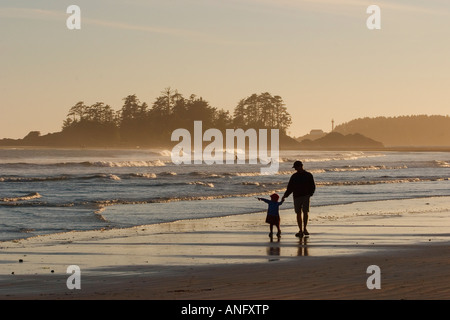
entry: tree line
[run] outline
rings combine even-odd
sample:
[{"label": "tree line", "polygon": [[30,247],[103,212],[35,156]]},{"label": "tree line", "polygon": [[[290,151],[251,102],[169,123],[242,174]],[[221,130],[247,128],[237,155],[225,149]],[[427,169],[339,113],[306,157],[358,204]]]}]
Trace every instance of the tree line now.
[{"label": "tree line", "polygon": [[185,128],[192,131],[194,121],[202,121],[204,130],[214,128],[221,130],[237,128],[246,129],[250,128],[259,129],[263,128],[270,129],[274,128],[280,130],[280,135],[284,135],[291,124],[291,117],[281,97],[267,92],[259,94],[254,94],[240,100],[232,113],[225,110],[212,107],[209,102],[198,96],[193,94],[186,98],[176,90],[167,87],[154,101],[150,107],[146,102],[141,102],[135,94],[125,97],[121,109],[116,111],[109,105],[102,102],[98,102],[90,106],[81,101],[71,107],[63,124],[62,133],[67,136],[76,136],[80,139],[88,139],[112,143],[152,145],[158,144],[162,145],[170,141],[171,133],[178,128]]}]

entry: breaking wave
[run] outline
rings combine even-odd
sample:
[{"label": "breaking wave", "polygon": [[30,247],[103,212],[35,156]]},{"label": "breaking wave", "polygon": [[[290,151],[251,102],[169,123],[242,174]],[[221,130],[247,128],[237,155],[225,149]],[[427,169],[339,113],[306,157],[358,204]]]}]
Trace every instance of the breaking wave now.
[{"label": "breaking wave", "polygon": [[[101,173],[82,175],[73,175],[69,174],[41,177],[13,176],[6,176],[0,177],[0,183],[5,182],[13,183],[28,182],[54,182],[72,180],[93,180],[97,179],[117,181],[124,179],[165,179],[176,176],[183,177],[194,177],[202,179],[219,179],[237,177],[243,177],[256,178],[264,176],[260,171],[252,172],[205,172],[195,171],[178,173],[174,171],[164,171],[156,173],[154,172],[120,173],[113,174],[111,173]],[[321,169],[315,169],[307,170],[314,174],[330,172],[354,172],[365,171],[388,170],[400,170],[409,168],[405,165],[401,166],[387,166],[382,165],[378,166],[359,166],[355,167],[349,166]],[[279,171],[276,175],[282,176],[291,175],[294,173],[291,169],[286,171]],[[448,165],[445,161],[439,165],[444,166]]]},{"label": "breaking wave", "polygon": [[148,167],[161,166],[165,166],[165,162],[164,162],[160,160],[156,160],[152,161],[122,161],[116,162],[106,161],[86,162],[82,163],[86,166],[103,167]]},{"label": "breaking wave", "polygon": [[445,161],[435,160],[434,162],[438,167],[445,168],[450,168],[450,163]]},{"label": "breaking wave", "polygon": [[6,163],[0,164],[0,166],[14,168],[20,168],[24,167],[28,168],[33,167],[99,167],[116,168],[127,167],[157,167],[164,166],[170,162],[159,160],[153,160],[149,161],[95,161],[73,162],[44,163],[29,163],[25,162],[13,163]]},{"label": "breaking wave", "polygon": [[206,186],[212,188],[214,188],[214,184],[212,183],[204,182],[200,181],[196,181],[194,182],[190,182],[187,184],[192,185],[197,185]]},{"label": "breaking wave", "polygon": [[41,198],[42,196],[37,192],[32,192],[34,193],[30,193],[24,196],[12,197],[0,198],[0,202],[13,202],[24,201]]},{"label": "breaking wave", "polygon": [[72,175],[64,175],[44,177],[0,177],[0,182],[50,182],[54,181],[77,180],[84,180],[99,179],[122,180],[119,176],[112,174],[95,174],[93,175],[80,176]]},{"label": "breaking wave", "polygon": [[154,179],[157,177],[155,173],[134,173],[129,176],[141,178]]}]

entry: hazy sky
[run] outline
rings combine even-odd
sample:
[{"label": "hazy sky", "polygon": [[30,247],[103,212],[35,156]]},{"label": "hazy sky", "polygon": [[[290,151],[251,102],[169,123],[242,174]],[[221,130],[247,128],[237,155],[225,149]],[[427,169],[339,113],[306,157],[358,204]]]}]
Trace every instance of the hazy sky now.
[{"label": "hazy sky", "polygon": [[[331,118],[338,124],[360,117],[390,116],[420,114],[450,115],[450,0],[400,0],[396,1],[334,0],[50,0],[35,1],[1,0],[0,8],[0,137],[21,138],[34,129],[44,134],[60,130],[69,108],[80,100],[89,105],[99,101],[105,102],[118,111],[122,106],[122,99],[132,93],[150,105],[163,89],[169,86],[188,97],[192,93],[202,97],[215,107],[232,111],[240,99],[255,93],[268,92],[282,97],[293,119],[290,134],[298,137],[313,129],[331,130]],[[81,7],[81,30],[70,30],[66,27],[67,7],[73,3]],[[381,30],[370,30],[366,27],[367,7],[376,3],[381,9]]]}]

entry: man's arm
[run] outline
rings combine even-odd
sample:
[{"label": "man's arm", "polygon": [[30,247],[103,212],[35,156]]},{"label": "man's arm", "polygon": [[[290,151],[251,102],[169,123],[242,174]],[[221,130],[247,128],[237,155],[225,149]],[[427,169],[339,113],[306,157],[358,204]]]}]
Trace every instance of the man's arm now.
[{"label": "man's arm", "polygon": [[315,192],[316,187],[313,175],[311,173],[310,176],[310,185],[311,195],[312,197]]},{"label": "man's arm", "polygon": [[287,188],[281,200],[284,201],[284,199],[288,197],[293,191],[292,186],[293,185],[292,180],[293,180],[292,175],[288,183]]}]

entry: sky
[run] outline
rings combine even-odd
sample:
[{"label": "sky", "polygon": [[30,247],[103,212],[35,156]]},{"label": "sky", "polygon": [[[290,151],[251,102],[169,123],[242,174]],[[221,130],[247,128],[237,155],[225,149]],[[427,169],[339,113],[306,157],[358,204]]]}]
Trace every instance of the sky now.
[{"label": "sky", "polygon": [[[314,129],[331,130],[331,119],[337,125],[360,117],[395,116],[421,114],[450,115],[450,1],[446,0],[223,0],[28,0],[1,0],[0,5],[0,138],[22,138],[30,131],[39,131],[43,134],[60,131],[69,109],[80,100],[89,105],[102,101],[118,111],[122,106],[124,97],[134,93],[142,101],[151,105],[165,88],[170,87],[187,97],[193,94],[200,96],[214,107],[232,112],[238,102],[254,93],[268,92],[282,97],[292,118],[292,124],[288,131],[291,136],[302,136]],[[374,3],[381,9],[381,30],[369,30],[365,21],[371,16],[365,10]],[[70,16],[66,11],[70,5],[78,5],[81,11],[81,30],[70,30],[65,23]]]}]

